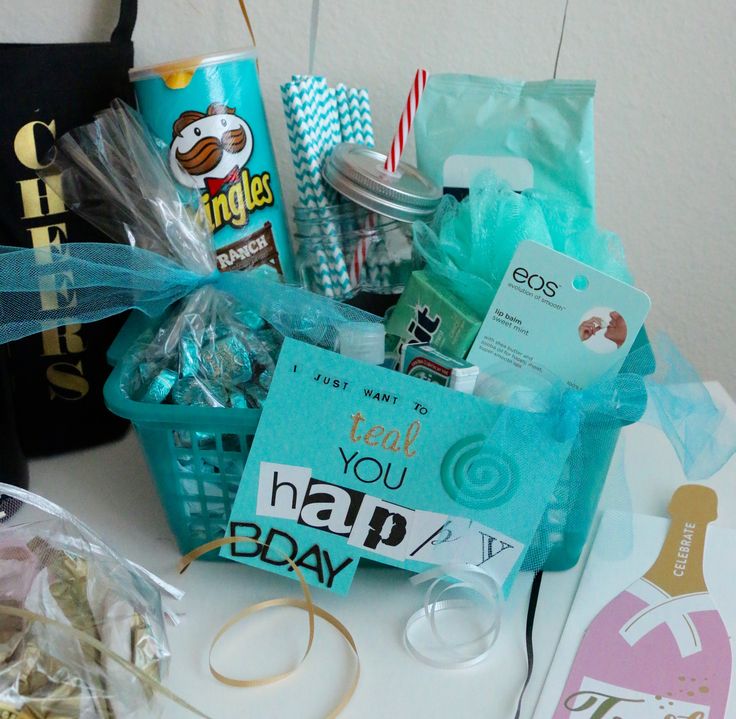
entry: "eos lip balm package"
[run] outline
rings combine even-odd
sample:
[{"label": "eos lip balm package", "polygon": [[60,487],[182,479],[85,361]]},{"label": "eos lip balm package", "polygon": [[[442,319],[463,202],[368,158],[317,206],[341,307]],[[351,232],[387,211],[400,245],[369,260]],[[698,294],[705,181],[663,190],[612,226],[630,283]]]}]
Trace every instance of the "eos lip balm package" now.
[{"label": "eos lip balm package", "polygon": [[141,113],[155,134],[168,145],[169,162],[173,173],[182,186],[199,190],[203,207],[213,235],[219,270],[226,271],[246,269],[265,264],[271,264],[290,281],[295,280],[293,259],[281,190],[258,78],[255,50],[244,50],[177,61],[150,67],[133,69],[130,74]]}]

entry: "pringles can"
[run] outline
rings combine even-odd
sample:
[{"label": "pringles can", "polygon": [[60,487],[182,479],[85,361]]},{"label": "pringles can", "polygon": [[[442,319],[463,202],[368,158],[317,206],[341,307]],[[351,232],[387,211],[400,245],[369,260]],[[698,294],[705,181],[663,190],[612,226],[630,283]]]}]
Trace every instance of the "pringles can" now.
[{"label": "pringles can", "polygon": [[223,271],[243,270],[266,264],[273,266],[289,281],[296,281],[293,256],[284,209],[284,203],[259,83],[255,50],[249,49],[171,62],[130,71],[140,112],[155,135],[168,145],[170,167],[175,177],[183,186],[199,189],[206,217],[212,231],[219,269]]}]

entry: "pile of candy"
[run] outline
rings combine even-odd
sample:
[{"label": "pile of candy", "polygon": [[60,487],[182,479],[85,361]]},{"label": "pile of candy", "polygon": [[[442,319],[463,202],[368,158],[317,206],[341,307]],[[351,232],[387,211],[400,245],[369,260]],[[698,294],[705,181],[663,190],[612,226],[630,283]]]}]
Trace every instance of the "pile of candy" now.
[{"label": "pile of candy", "polygon": [[[116,555],[73,516],[35,496],[18,489],[24,503],[42,510],[33,522],[4,528],[0,550],[0,639],[0,716],[33,719],[152,717],[158,715],[150,685],[164,678],[170,661],[159,586],[135,566]],[[126,667],[131,664],[139,673],[138,678]]]},{"label": "pile of candy", "polygon": [[227,295],[212,288],[206,288],[197,291],[185,301],[182,307],[167,319],[153,332],[146,333],[139,338],[139,350],[133,354],[125,390],[132,399],[149,403],[164,403],[200,407],[260,408],[266,396],[283,337],[254,311],[240,307]]}]

